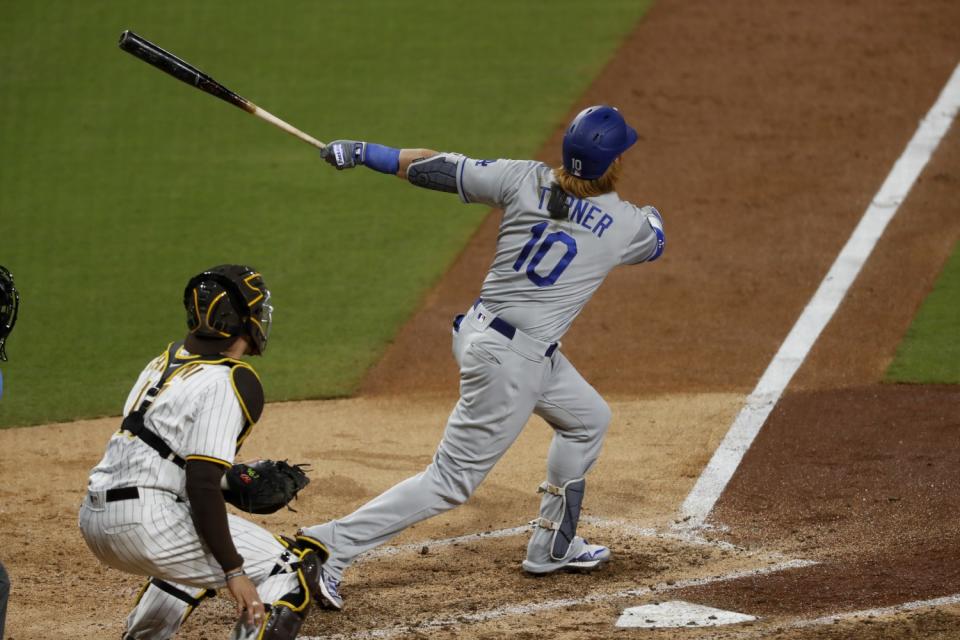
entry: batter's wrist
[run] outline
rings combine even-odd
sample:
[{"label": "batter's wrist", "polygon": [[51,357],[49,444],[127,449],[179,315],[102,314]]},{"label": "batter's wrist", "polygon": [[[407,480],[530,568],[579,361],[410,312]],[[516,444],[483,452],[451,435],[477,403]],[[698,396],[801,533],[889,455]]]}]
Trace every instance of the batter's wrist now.
[{"label": "batter's wrist", "polygon": [[399,168],[400,149],[394,148],[387,146],[369,142],[364,144],[363,152],[361,162],[367,167],[382,173],[394,175],[398,172]]}]

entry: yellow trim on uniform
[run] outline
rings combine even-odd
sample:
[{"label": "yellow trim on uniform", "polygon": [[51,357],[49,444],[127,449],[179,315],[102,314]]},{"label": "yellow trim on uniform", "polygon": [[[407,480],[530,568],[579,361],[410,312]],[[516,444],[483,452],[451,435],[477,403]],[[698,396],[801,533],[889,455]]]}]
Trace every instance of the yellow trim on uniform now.
[{"label": "yellow trim on uniform", "polygon": [[193,360],[201,357],[200,355],[194,354],[189,354],[182,344],[177,350],[174,356],[176,360]]},{"label": "yellow trim on uniform", "polygon": [[136,598],[134,604],[135,608],[140,602],[151,583],[151,578],[148,578],[146,582],[139,592]]},{"label": "yellow trim on uniform", "polygon": [[131,412],[136,411],[142,401],[143,397],[146,392],[152,385],[149,378],[145,383],[138,395],[135,401],[131,406]]},{"label": "yellow trim on uniform", "polygon": [[250,281],[262,275],[259,273],[254,273],[243,279],[243,283],[250,289],[258,295],[252,300],[247,303],[249,308],[251,308],[265,296],[260,289],[250,284]]},{"label": "yellow trim on uniform", "polygon": [[226,461],[213,457],[195,454],[185,456],[185,460],[189,461],[192,460],[197,460],[210,462],[218,464],[223,466],[228,469],[232,468],[232,464]]},{"label": "yellow trim on uniform", "polygon": [[296,572],[296,574],[302,590],[305,595],[304,601],[298,606],[284,600],[278,600],[271,604],[272,606],[276,606],[280,605],[285,606],[295,612],[301,612],[308,606],[311,600],[311,596],[309,588],[306,583],[302,572],[299,568]]},{"label": "yellow trim on uniform", "polygon": [[184,624],[192,613],[203,600],[209,597],[213,597],[215,594],[215,590],[205,589],[201,589],[199,594],[191,597],[198,601],[198,605],[194,606],[189,604],[181,620],[181,625]]},{"label": "yellow trim on uniform", "polygon": [[[169,364],[169,352],[174,343],[170,342],[167,346],[163,353],[151,362],[150,367],[158,371],[162,374],[166,369]],[[139,407],[142,401],[143,397],[147,390],[153,386],[149,380],[149,378],[141,390],[136,400],[131,406],[131,412],[136,411]],[[158,368],[154,365],[161,361],[162,363]]]},{"label": "yellow trim on uniform", "polygon": [[[321,558],[321,564],[326,562],[329,558],[330,553],[328,547],[317,539],[301,533],[295,536],[295,541],[305,540],[307,544],[317,548],[315,549],[310,549]],[[306,552],[305,549],[301,554]]]},{"label": "yellow trim on uniform", "polygon": [[[231,369],[230,376],[230,383],[237,398],[248,424],[252,427],[255,423],[251,416],[239,390],[236,385],[233,374],[233,369]],[[236,367],[242,367],[250,370],[259,381],[260,379],[253,367],[246,363],[241,363]]]},{"label": "yellow trim on uniform", "polygon": [[230,377],[230,383],[239,404],[245,417],[246,424],[237,438],[236,451],[238,452],[252,431],[256,423],[252,419],[247,407],[236,385],[233,374],[235,369],[239,367],[245,368],[251,371],[259,382],[260,380],[259,375],[251,365],[245,362],[238,361],[237,367],[231,368]]},{"label": "yellow trim on uniform", "polygon": [[195,331],[202,326],[202,320],[200,316],[199,310],[198,293],[198,286],[195,286],[193,290],[194,310],[196,315],[197,323],[197,327],[192,331]]},{"label": "yellow trim on uniform", "polygon": [[205,320],[207,327],[216,331],[223,337],[230,337],[231,334],[215,329],[210,322],[210,316],[212,311],[223,297],[227,295],[227,291],[223,291],[212,300],[208,307],[206,314]]}]

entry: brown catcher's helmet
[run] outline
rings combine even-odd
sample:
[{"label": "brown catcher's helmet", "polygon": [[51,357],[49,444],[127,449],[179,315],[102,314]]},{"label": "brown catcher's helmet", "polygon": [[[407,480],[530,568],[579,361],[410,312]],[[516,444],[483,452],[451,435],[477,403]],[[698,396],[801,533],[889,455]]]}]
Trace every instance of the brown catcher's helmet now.
[{"label": "brown catcher's helmet", "polygon": [[184,305],[186,309],[189,332],[184,345],[190,353],[203,354],[218,353],[228,348],[238,336],[250,337],[253,354],[259,355],[265,351],[270,329],[273,308],[270,302],[270,294],[261,275],[251,267],[240,265],[221,265],[207,270],[191,278],[184,291]]},{"label": "brown catcher's helmet", "polygon": [[19,295],[15,286],[12,274],[4,267],[0,266],[0,360],[6,361],[5,341],[13,329],[17,319],[19,304]]}]

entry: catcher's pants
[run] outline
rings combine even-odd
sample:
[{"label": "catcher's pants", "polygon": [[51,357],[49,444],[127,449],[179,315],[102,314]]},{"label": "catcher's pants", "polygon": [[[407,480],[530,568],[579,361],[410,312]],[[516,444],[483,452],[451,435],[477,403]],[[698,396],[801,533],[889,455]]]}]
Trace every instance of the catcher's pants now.
[{"label": "catcher's pants", "polygon": [[[175,495],[165,491],[139,488],[140,498],[107,502],[105,492],[89,492],[81,507],[79,521],[81,531],[88,546],[103,563],[125,572],[159,579],[173,587],[172,591],[199,599],[206,591],[225,588],[224,572],[196,533],[188,502],[178,502]],[[244,569],[256,586],[262,602],[271,603],[300,588],[297,574],[286,565],[287,550],[272,534],[257,525],[230,514],[228,518],[230,532],[237,550],[244,559]],[[160,589],[156,584],[147,584],[127,620],[126,637],[160,639],[171,638],[194,607],[184,598]],[[231,638],[242,638],[249,634],[256,635],[254,630],[237,625]],[[271,575],[279,565],[278,573]]]},{"label": "catcher's pants", "polygon": [[[550,345],[517,332],[511,339],[489,326],[495,316],[478,303],[466,314],[453,336],[453,353],[460,367],[460,398],[448,420],[443,437],[431,464],[421,473],[401,482],[342,519],[306,529],[305,533],[324,542],[331,554],[323,570],[337,579],[359,554],[380,545],[409,526],[465,502],[521,432],[533,412],[545,419],[555,431],[547,459],[547,482],[558,486],[584,476],[598,458],[611,415],[608,405],[558,349],[546,357]],[[543,545],[550,543],[545,535]]]}]

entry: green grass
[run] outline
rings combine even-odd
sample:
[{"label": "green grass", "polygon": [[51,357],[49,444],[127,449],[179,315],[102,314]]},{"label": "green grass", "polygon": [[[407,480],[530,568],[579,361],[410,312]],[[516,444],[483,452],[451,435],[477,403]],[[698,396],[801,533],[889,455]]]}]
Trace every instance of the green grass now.
[{"label": "green grass", "polygon": [[263,271],[276,305],[274,333],[267,357],[258,362],[269,400],[348,395],[461,248],[485,212],[482,207],[463,207],[449,195],[422,191],[364,169],[339,174],[323,164],[306,145],[220,101],[188,87],[118,50],[115,40],[128,27],[181,56],[247,98],[323,140],[341,137],[460,151],[480,157],[523,157],[536,151],[646,9],[649,0],[450,3],[366,2],[301,2],[275,4],[244,2],[8,2],[0,28],[0,263],[12,269],[23,296],[20,320],[8,345],[0,427],[118,413],[130,384],[145,362],[185,330],[181,288],[194,272],[221,262],[248,262]]},{"label": "green grass", "polygon": [[895,358],[887,372],[886,377],[889,382],[929,383],[945,383],[960,384],[960,244],[958,244],[931,292],[924,302],[905,338],[899,347]]}]

